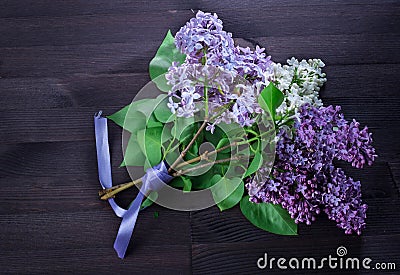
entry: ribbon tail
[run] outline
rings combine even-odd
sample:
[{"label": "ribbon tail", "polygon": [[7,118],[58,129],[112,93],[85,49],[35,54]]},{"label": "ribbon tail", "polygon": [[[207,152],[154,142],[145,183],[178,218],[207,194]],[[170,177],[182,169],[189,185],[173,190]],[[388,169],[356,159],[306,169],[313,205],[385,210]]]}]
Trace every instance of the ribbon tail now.
[{"label": "ribbon tail", "polygon": [[[111,165],[109,148],[108,135],[107,119],[101,116],[102,112],[100,110],[94,117],[95,134],[97,155],[98,166],[99,180],[101,185],[103,189],[112,187],[112,182]],[[123,217],[126,211],[126,210],[120,207],[115,203],[114,199],[108,199],[109,203],[115,213],[119,217]]]},{"label": "ribbon tail", "polygon": [[[165,184],[171,181],[174,178],[168,174],[166,163],[162,162],[154,167],[148,169],[142,179],[143,185],[135,199],[130,206],[128,210],[126,210],[118,206],[112,198],[108,199],[110,205],[118,217],[123,217],[114,244],[114,248],[117,253],[119,258],[124,258],[128,246],[132,235],[144,196],[144,194],[151,190],[156,191],[161,188]],[[94,116],[95,133],[97,154],[99,176],[99,180],[103,189],[112,187],[112,180],[111,167],[108,137],[107,119],[101,116],[101,111]]]},{"label": "ribbon tail", "polygon": [[140,191],[136,198],[132,203],[130,207],[124,215],[118,231],[116,239],[114,243],[114,248],[119,258],[124,258],[125,254],[131,238],[136,222],[142,201],[143,201],[144,195],[142,191]]}]

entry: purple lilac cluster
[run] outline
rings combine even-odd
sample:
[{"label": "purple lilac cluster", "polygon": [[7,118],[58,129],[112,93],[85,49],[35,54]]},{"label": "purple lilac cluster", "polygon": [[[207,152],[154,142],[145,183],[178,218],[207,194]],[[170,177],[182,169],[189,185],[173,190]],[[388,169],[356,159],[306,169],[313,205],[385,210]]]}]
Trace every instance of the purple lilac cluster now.
[{"label": "purple lilac cluster", "polygon": [[329,219],[334,220],[340,228],[344,229],[347,234],[354,232],[360,234],[365,225],[365,221],[367,205],[362,203],[360,183],[345,175],[343,170],[334,167],[333,163],[335,159],[347,161],[357,168],[361,168],[366,164],[371,165],[376,156],[372,143],[372,139],[367,127],[360,129],[360,124],[354,120],[350,123],[346,121],[340,111],[340,107],[325,107],[317,108],[305,103],[299,110],[299,121],[294,121],[293,136],[282,128],[278,134],[279,139],[276,148],[276,160],[271,174],[261,169],[247,185],[252,202],[269,202],[282,205],[296,222],[310,224],[315,220],[317,214],[323,211],[328,215]]},{"label": "purple lilac cluster", "polygon": [[228,70],[233,71],[244,77],[253,81],[263,80],[263,74],[268,70],[272,70],[272,63],[270,56],[266,56],[265,49],[257,46],[255,51],[250,50],[250,47],[244,48],[234,45],[232,34],[223,30],[223,24],[216,14],[206,13],[199,10],[195,17],[188,22],[176,33],[175,40],[176,45],[181,51],[187,55],[186,62],[192,64],[198,64],[218,66]]},{"label": "purple lilac cluster", "polygon": [[[208,87],[209,117],[218,114],[218,118],[207,126],[207,130],[213,131],[215,125],[221,122],[229,123],[235,122],[243,126],[251,126],[254,122],[253,115],[262,112],[258,105],[255,86],[257,82],[265,81],[264,77],[266,70],[272,70],[272,63],[269,56],[264,53],[264,49],[257,46],[255,51],[235,46],[231,34],[223,30],[222,22],[216,15],[199,11],[189,22],[178,31],[175,37],[176,46],[187,55],[186,60],[183,65],[173,64],[166,75],[168,82],[172,87],[169,94],[170,98],[169,107],[173,113],[183,116],[193,116],[196,110],[194,106],[196,100],[204,100],[204,90],[192,88],[199,82],[187,79],[194,75],[192,71],[200,71],[211,70],[207,79],[214,78],[214,68],[219,67],[221,79],[215,78],[217,83],[224,83],[227,74],[231,76],[230,84],[240,84],[238,85],[219,85]],[[221,105],[227,108],[225,112],[219,113]],[[246,80],[247,84],[237,79],[237,75]],[[204,66],[204,70],[198,69],[197,65]]]}]

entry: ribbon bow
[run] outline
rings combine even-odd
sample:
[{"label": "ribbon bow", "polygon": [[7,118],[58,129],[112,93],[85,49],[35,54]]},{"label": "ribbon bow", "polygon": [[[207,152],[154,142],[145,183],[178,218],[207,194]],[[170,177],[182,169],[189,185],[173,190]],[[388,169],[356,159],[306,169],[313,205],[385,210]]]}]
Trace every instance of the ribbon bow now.
[{"label": "ribbon bow", "polygon": [[[110,205],[117,216],[122,218],[121,224],[118,231],[114,246],[119,258],[124,258],[126,251],[134,229],[142,201],[145,195],[150,191],[156,191],[162,188],[164,184],[166,184],[174,178],[168,174],[166,163],[162,162],[151,168],[147,169],[145,174],[142,179],[142,185],[138,194],[127,210],[117,205],[113,198],[108,199]],[[109,149],[108,136],[107,119],[101,116],[102,112],[100,110],[94,117],[95,133],[97,154],[99,178],[100,183],[103,188],[104,189],[112,187],[112,183],[111,166]]]}]

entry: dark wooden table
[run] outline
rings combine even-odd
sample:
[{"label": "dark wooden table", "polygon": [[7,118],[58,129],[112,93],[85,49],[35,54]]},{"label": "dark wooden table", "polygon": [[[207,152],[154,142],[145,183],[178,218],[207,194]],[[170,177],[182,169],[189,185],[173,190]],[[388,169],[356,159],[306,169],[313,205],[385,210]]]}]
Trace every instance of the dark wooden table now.
[{"label": "dark wooden table", "polygon": [[[354,0],[310,1],[290,0],[242,1],[167,1],[81,0],[73,1],[51,0],[2,0],[0,4],[0,257],[1,273],[153,273],[158,274],[197,273],[282,273],[278,268],[260,271],[255,264],[266,252],[271,257],[320,257],[336,254],[336,248],[341,245],[347,248],[349,257],[371,257],[376,262],[394,262],[400,270],[400,205],[399,200],[400,166],[399,74],[400,68],[400,1],[384,0],[358,1]],[[323,215],[310,227],[301,224],[297,237],[278,236],[256,229],[242,216],[238,207],[222,213],[215,207],[197,212],[178,212],[155,206],[141,213],[125,260],[118,259],[112,247],[120,220],[113,213],[108,204],[99,200],[96,194],[99,188],[92,120],[94,113],[100,109],[110,114],[127,104],[148,80],[148,64],[169,27],[175,33],[193,14],[191,9],[217,12],[224,22],[226,29],[234,34],[240,44],[265,46],[276,62],[283,62],[292,55],[301,58],[322,58],[326,63],[328,81],[322,95],[325,104],[340,104],[348,119],[355,118],[372,129],[379,158],[373,166],[360,171],[345,167],[349,174],[362,181],[364,199],[369,205],[367,227],[362,236],[347,236]],[[121,160],[121,129],[111,125],[110,133],[114,182],[121,183],[129,179],[125,170],[117,167]],[[121,200],[125,206],[133,193],[124,193]],[[326,269],[327,273],[346,272]],[[376,269],[369,274],[379,274]]]}]

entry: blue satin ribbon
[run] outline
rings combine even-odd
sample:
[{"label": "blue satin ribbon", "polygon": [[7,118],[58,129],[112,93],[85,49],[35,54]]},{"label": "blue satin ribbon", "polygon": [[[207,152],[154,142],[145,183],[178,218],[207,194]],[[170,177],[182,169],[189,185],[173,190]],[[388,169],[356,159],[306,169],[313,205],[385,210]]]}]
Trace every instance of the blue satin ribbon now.
[{"label": "blue satin ribbon", "polygon": [[[117,253],[119,258],[124,258],[127,248],[133,232],[141,204],[145,195],[152,191],[156,191],[162,188],[166,184],[174,178],[168,174],[168,170],[165,163],[161,161],[161,163],[151,168],[147,169],[145,174],[142,178],[142,185],[137,196],[127,210],[118,206],[112,198],[108,199],[110,205],[117,216],[122,218],[122,221],[118,231],[116,239],[114,243],[114,248]],[[99,177],[100,183],[103,189],[112,187],[112,182],[111,167],[108,138],[107,119],[101,116],[102,112],[101,111],[94,116],[95,132],[97,154]]]}]

